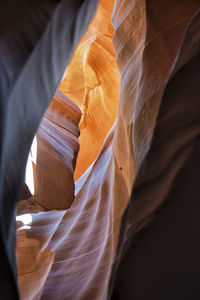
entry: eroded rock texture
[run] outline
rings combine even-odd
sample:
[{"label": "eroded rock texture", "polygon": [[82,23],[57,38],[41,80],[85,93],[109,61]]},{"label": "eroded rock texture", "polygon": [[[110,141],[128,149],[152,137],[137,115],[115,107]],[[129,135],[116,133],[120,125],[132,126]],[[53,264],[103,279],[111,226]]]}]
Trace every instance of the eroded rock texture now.
[{"label": "eroded rock texture", "polygon": [[[77,48],[75,53],[60,85],[59,89],[74,101],[74,105],[58,91],[50,105],[42,121],[37,134],[37,152],[36,163],[33,162],[35,182],[35,194],[28,200],[20,201],[18,205],[18,233],[17,254],[19,270],[18,281],[22,299],[65,299],[101,299],[106,297],[110,272],[117,239],[115,234],[119,229],[119,221],[123,208],[118,213],[116,208],[122,208],[128,199],[127,187],[120,169],[116,164],[112,148],[116,122],[108,135],[118,113],[120,78],[116,63],[112,38],[114,29],[111,24],[111,15],[114,1],[101,1],[97,14]],[[73,173],[78,149],[77,140],[79,130],[77,125],[80,117],[80,112],[76,104],[82,109],[82,117],[80,122],[81,134],[79,139],[80,149],[75,176],[76,179],[89,167],[76,184],[75,196],[73,200]],[[31,213],[31,223],[26,225],[27,220],[23,213]],[[37,273],[38,268],[44,270],[39,277]],[[60,279],[55,289],[55,276]],[[116,200],[118,204],[114,207]],[[42,261],[45,255],[46,260]]]},{"label": "eroded rock texture", "polygon": [[76,159],[79,149],[79,145],[78,141],[79,131],[78,124],[81,117],[81,112],[78,107],[65,96],[58,91],[51,102],[43,118],[36,136],[37,140],[37,153],[36,162],[34,165],[34,176],[35,192],[34,196],[37,202],[46,209],[66,209],[70,207],[74,199],[74,181],[73,176],[76,163]]},{"label": "eroded rock texture", "polygon": [[[26,218],[22,215],[18,215],[18,249],[19,283],[22,299],[45,299],[49,300],[60,299],[93,300],[102,300],[107,298],[109,280],[112,266],[115,256],[121,218],[130,196],[134,180],[143,159],[150,145],[160,100],[168,74],[173,63],[184,33],[185,28],[199,4],[198,1],[167,1],[164,5],[161,1],[129,0],[116,0],[112,18],[115,30],[113,38],[117,63],[121,78],[119,111],[118,111],[119,75],[117,69],[111,40],[113,33],[110,20],[113,1],[102,1],[96,16],[78,47],[62,81],[59,88],[82,109],[80,148],[75,177],[79,178],[75,184],[75,201],[67,200],[69,208],[66,207],[65,197],[61,200],[59,208],[52,193],[52,200],[44,198],[44,202],[36,200],[46,211],[38,209],[37,213],[30,213],[31,219],[26,225]],[[73,166],[73,156],[77,151],[77,144],[70,149],[69,161],[70,165],[63,164],[63,174],[70,172],[70,180],[72,180]],[[42,146],[44,133],[48,125],[49,120],[54,122],[54,114],[47,112],[47,118],[41,125],[39,132]],[[23,252],[32,257],[33,248],[35,256],[31,266],[21,259]],[[77,128],[79,113],[76,108],[77,116],[73,133],[77,139]],[[68,197],[64,182],[69,183],[69,179],[67,175],[63,182],[64,195]],[[47,263],[45,267],[42,262],[42,255],[46,255]],[[59,107],[52,102],[50,109],[55,110]],[[51,134],[47,148],[52,150]],[[42,163],[45,170],[49,160],[45,159]],[[63,163],[62,158],[54,168],[58,166]],[[37,273],[40,267],[45,273]],[[41,156],[47,150],[41,149]],[[70,198],[72,189],[68,186]],[[63,142],[66,138],[59,136]],[[53,138],[57,139],[57,131]],[[118,119],[113,123],[118,113]],[[51,157],[51,150],[47,157]],[[37,181],[41,185],[41,178]],[[43,187],[39,188],[43,194]]]},{"label": "eroded rock texture", "polygon": [[[35,144],[33,145],[29,159],[32,161],[33,175],[34,193],[33,197],[29,198],[29,204],[34,202],[38,204],[46,210],[57,209],[66,209],[70,207],[74,199],[74,171],[76,163],[76,159],[79,149],[79,144],[78,139],[80,131],[78,126],[81,116],[81,112],[77,105],[75,104],[59,91],[57,91],[52,100],[41,122],[35,138]],[[26,201],[19,201],[18,208],[22,213],[23,205],[27,206]]]},{"label": "eroded rock texture", "polygon": [[94,160],[97,156],[100,149],[108,132],[112,126],[118,114],[118,109],[120,82],[120,77],[115,58],[115,54],[112,40],[114,29],[111,23],[111,15],[114,3],[114,0],[101,0],[99,7],[95,17],[79,44],[69,65],[62,81],[58,88],[69,97],[73,101],[80,106],[83,114],[80,124],[81,131],[81,135],[79,140],[80,144],[80,150],[78,158],[77,165],[75,172],[75,179],[78,179]]}]

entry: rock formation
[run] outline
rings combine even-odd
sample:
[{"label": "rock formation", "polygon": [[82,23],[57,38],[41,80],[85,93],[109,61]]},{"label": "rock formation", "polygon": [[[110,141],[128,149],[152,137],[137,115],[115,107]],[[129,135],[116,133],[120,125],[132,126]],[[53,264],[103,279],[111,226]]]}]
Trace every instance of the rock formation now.
[{"label": "rock formation", "polygon": [[[112,150],[112,141],[116,123],[110,133],[108,133],[116,119],[118,111],[120,80],[112,39],[114,30],[111,24],[111,17],[114,1],[108,1],[102,0],[100,4],[96,15],[79,44],[47,111],[44,116],[36,135],[37,141],[37,154],[32,159],[35,191],[33,197],[18,202],[18,234],[17,238],[18,282],[22,299],[39,299],[40,297],[48,299],[62,298],[65,291],[68,299],[100,299],[106,295],[112,261],[117,240],[112,231],[117,232],[119,228],[119,222],[122,210],[113,222],[114,209],[123,207],[123,202],[128,200],[127,189],[120,169],[116,164]],[[63,261],[63,267],[66,271],[61,275],[68,278],[64,289],[63,283],[55,289],[50,287],[55,280],[54,276],[60,268],[60,261]],[[76,183],[75,198],[73,174],[76,163],[75,179],[79,177],[89,166],[89,168]],[[80,151],[76,162],[78,150],[77,138],[79,134],[78,122],[80,118]],[[41,278],[34,275],[38,267],[44,269]],[[31,223],[26,225],[26,218],[31,215]],[[73,270],[77,269],[77,277],[74,281]],[[118,201],[117,208],[113,207],[116,198]],[[63,238],[59,242],[60,231],[61,229]],[[82,109],[82,117],[78,107]],[[121,200],[122,192],[125,197]],[[35,255],[32,255],[33,247]],[[115,194],[111,195],[113,189]]]},{"label": "rock formation", "polygon": [[[128,202],[135,177],[150,146],[160,101],[168,74],[173,63],[187,25],[199,4],[198,1],[167,1],[164,7],[155,1],[116,0],[112,17],[112,21],[115,29],[114,36],[110,18],[114,2],[102,0],[97,14],[78,46],[61,82],[59,88],[75,105],[66,99],[67,109],[72,106],[76,119],[69,121],[70,115],[65,116],[65,108],[61,98],[67,99],[58,92],[46,113],[38,132],[40,158],[35,168],[37,181],[35,195],[31,198],[29,207],[26,201],[19,202],[18,217],[17,253],[19,270],[19,286],[22,299],[52,299],[101,300],[107,298],[109,280],[113,262],[115,257],[121,218]],[[80,149],[75,172],[75,196],[73,199],[73,170],[78,149],[77,143],[79,112],[78,105],[82,111],[80,126]],[[51,185],[61,182],[62,184],[58,193]],[[46,177],[58,169],[48,183]],[[63,132],[70,131],[71,139],[67,138]],[[112,44],[112,35],[115,49],[117,65]],[[120,81],[120,100],[118,111],[119,83]],[[167,12],[163,17],[162,8]],[[68,152],[67,161],[64,157]],[[46,188],[51,195],[46,194]],[[22,215],[25,211],[29,215]],[[120,79],[117,66],[120,72]],[[50,173],[46,173],[48,168]]]},{"label": "rock formation", "polygon": [[70,63],[67,68],[66,72],[58,88],[80,107],[83,115],[79,125],[81,129],[81,135],[79,139],[80,147],[75,174],[75,180],[79,178],[95,159],[103,143],[108,132],[112,126],[118,114],[118,108],[120,84],[120,77],[115,58],[115,54],[112,40],[114,29],[111,23],[111,15],[114,3],[114,0],[108,1],[104,0],[100,2],[98,10],[94,19],[79,44]]}]

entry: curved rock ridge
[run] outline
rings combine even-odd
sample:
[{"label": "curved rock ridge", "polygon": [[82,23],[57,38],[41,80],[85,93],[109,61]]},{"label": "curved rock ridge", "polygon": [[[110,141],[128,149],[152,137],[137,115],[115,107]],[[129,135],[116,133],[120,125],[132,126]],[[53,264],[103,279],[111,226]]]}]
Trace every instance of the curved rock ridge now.
[{"label": "curved rock ridge", "polygon": [[[58,90],[54,96],[41,122],[35,138],[35,147],[33,147],[29,158],[31,161],[29,166],[33,168],[34,194],[28,201],[30,210],[30,203],[36,203],[46,210],[57,209],[65,209],[69,208],[74,199],[74,180],[73,176],[76,163],[76,159],[79,149],[79,144],[78,139],[80,132],[78,125],[81,117],[81,112],[78,106],[62,93]],[[18,211],[24,212],[29,210],[22,207],[28,205],[24,201],[18,203]]]},{"label": "curved rock ridge", "polygon": [[114,3],[114,0],[101,0],[95,17],[79,44],[68,67],[61,83],[58,88],[80,107],[82,111],[82,118],[80,123],[81,133],[79,140],[80,144],[80,150],[77,161],[77,166],[75,172],[75,180],[78,179],[96,158],[101,147],[108,132],[112,126],[118,114],[118,109],[120,86],[120,76],[116,62],[114,49],[112,40],[114,29],[111,23],[111,15]]}]

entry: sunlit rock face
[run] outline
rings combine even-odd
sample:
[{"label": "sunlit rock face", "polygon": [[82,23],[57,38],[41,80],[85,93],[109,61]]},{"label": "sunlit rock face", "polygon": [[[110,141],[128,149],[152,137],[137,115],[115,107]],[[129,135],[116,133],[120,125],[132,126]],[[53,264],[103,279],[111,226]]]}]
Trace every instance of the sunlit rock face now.
[{"label": "sunlit rock face", "polygon": [[80,107],[83,115],[80,123],[81,133],[79,140],[80,144],[80,150],[77,162],[77,166],[75,172],[75,179],[79,178],[83,173],[95,159],[101,147],[108,132],[112,126],[118,114],[118,108],[120,84],[120,77],[115,58],[115,54],[112,40],[114,29],[111,23],[111,15],[114,3],[114,0],[101,0],[99,7],[95,17],[79,44],[60,84],[58,88]]},{"label": "sunlit rock face", "polygon": [[[106,300],[107,296],[109,280],[114,259],[122,215],[130,197],[135,175],[150,144],[160,100],[169,71],[177,52],[187,24],[198,5],[197,1],[174,1],[116,0],[112,19],[115,30],[113,40],[116,54],[117,66],[112,43],[113,29],[111,23],[111,13],[114,1],[103,0],[100,4],[97,14],[77,48],[60,85],[59,89],[75,103],[76,118],[71,127],[74,138],[68,139],[61,132],[62,125],[59,120],[68,125],[70,114],[65,118],[65,113],[70,107],[70,101],[63,101],[60,93],[47,111],[38,133],[40,148],[40,159],[35,173],[38,180],[36,190],[29,207],[23,202],[24,207],[18,212],[30,212],[31,222],[19,218],[18,225],[17,240],[19,275],[19,287],[23,299],[47,299]],[[60,189],[65,196],[52,194],[51,198],[39,196],[38,191],[45,196],[44,185],[50,189],[45,177],[42,188],[40,165],[52,176],[52,185],[63,178]],[[75,183],[75,193],[73,183],[73,171],[77,152],[78,124],[80,113],[79,107],[83,111],[80,123],[81,133],[79,140],[80,149],[74,178],[79,178]],[[65,141],[63,149],[71,148],[63,154],[68,165],[64,163],[59,147]],[[61,127],[57,133],[54,129],[53,123]],[[43,255],[45,255],[47,264],[44,271]],[[37,203],[37,210],[31,210],[34,205],[34,198]],[[59,144],[52,143],[51,137],[54,141],[59,136]],[[45,137],[45,132],[49,128],[50,137]],[[26,258],[31,257],[32,265],[27,263]],[[119,87],[120,83],[120,102],[118,111]],[[41,268],[45,273],[38,273]],[[70,128],[66,125],[64,131]],[[121,80],[117,68],[118,64]],[[66,107],[59,105],[65,103]],[[49,120],[52,124],[50,130]],[[75,144],[70,142],[75,139]]]}]

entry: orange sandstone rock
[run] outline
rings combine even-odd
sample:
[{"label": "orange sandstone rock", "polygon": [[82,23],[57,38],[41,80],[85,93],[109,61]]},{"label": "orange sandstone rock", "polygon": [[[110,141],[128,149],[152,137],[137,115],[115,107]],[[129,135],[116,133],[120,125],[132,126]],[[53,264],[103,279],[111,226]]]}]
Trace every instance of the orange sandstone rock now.
[{"label": "orange sandstone rock", "polygon": [[108,132],[112,126],[118,114],[118,110],[120,83],[120,77],[116,63],[112,38],[114,30],[111,23],[111,15],[114,3],[114,0],[108,1],[101,1],[95,17],[79,44],[60,84],[58,88],[80,107],[82,111],[82,116],[80,124],[81,134],[79,139],[80,145],[80,150],[77,161],[77,166],[75,172],[75,180],[79,178],[83,173],[95,159],[101,147]]}]

